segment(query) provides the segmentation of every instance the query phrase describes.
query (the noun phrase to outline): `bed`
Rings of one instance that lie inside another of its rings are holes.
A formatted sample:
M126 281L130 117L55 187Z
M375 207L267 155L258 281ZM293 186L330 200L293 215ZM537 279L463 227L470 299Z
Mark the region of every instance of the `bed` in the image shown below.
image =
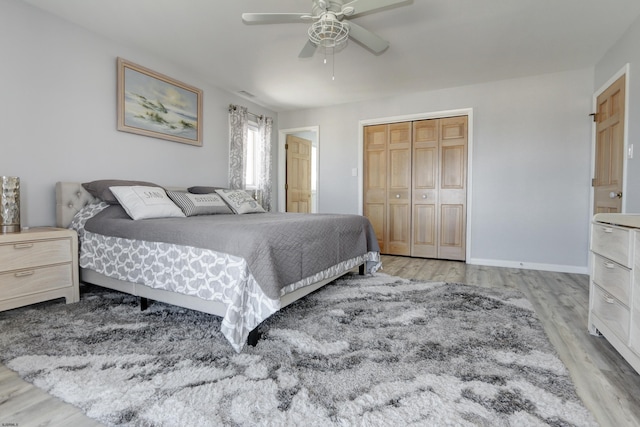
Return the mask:
M141 301L155 300L222 317L221 331L235 350L241 352L247 340L256 342L258 326L273 313L329 283L357 267L362 274L375 272L380 266L379 247L370 223L365 217L354 215L263 213L201 215L133 220L129 211L117 203L106 202L87 191L80 182L57 182L56 187L56 220L59 227L76 229L79 237L80 280L84 282L105 287L141 297ZM166 194L183 194L187 189L165 187Z

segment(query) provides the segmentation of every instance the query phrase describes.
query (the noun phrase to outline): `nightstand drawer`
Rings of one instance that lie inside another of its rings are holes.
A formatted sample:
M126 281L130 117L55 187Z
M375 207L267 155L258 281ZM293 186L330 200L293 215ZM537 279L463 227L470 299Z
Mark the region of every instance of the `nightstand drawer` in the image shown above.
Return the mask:
M592 224L592 235L591 250L624 266L630 268L632 267L631 252L631 246L632 242L629 230L605 224L597 224Z
M0 293L4 299L8 299L30 295L73 286L72 264L64 264L54 266L20 270L0 274Z
M23 241L0 245L0 271L8 271L68 262L72 262L71 243L70 239L57 239L53 240Z
M618 300L597 286L593 286L594 290L593 301L592 314L598 318L621 340L627 344L629 337L630 310L622 305Z
M607 292L611 294L629 308L631 305L630 299L631 295L631 270L628 269L610 260L594 254L593 261L593 269L592 278L594 282Z

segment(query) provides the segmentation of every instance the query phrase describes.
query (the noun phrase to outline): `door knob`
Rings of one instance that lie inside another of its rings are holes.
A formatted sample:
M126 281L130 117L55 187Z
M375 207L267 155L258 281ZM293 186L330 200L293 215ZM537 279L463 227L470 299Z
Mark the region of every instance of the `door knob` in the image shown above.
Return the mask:
M612 199L616 198L622 198L622 192L613 192L613 191L609 193L609 197Z
M395 198L396 196L396 198L400 198L400 194L396 194Z
M425 195L424 193L422 196L422 199L426 199L427 197L426 193Z

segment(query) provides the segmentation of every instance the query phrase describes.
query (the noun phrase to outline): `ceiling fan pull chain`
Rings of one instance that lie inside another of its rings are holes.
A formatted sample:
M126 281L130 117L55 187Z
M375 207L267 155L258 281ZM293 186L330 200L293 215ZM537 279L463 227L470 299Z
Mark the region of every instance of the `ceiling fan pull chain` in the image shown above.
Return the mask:
M333 48L332 51L332 80L335 81L335 48Z

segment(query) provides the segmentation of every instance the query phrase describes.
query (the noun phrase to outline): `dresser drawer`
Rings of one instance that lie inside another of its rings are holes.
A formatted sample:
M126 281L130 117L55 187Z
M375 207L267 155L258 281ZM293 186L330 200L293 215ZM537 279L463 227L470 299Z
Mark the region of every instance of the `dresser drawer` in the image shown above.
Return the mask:
M612 295L628 307L631 307L631 270L628 269L610 260L594 254L593 261L593 267L592 280L604 290Z
M630 310L609 294L597 286L593 286L594 292L592 303L592 314L602 321L617 337L625 343L628 343L629 333Z
M46 265L68 262L72 262L71 243L70 239L55 239L53 240L23 241L0 245L0 272L7 271L30 268Z
M632 268L631 251L632 238L629 230L616 227L605 224L592 223L592 233L591 250L596 253L612 260L628 268Z
M3 300L45 292L72 286L73 284L72 264L62 264L54 266L14 271L0 274L0 294Z

